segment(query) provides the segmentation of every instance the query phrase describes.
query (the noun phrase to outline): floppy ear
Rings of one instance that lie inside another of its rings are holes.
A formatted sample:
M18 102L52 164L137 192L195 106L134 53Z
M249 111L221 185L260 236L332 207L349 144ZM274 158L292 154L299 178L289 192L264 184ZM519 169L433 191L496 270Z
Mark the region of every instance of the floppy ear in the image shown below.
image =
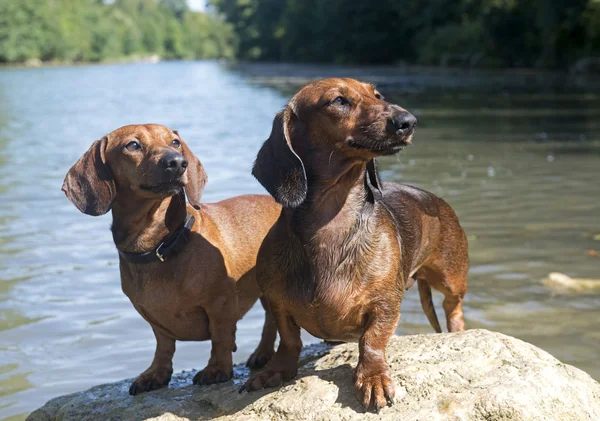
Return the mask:
M96 140L89 149L73 166L66 175L62 188L68 199L82 212L89 215L96 216L102 215L108 212L111 208L116 195L116 187L112 177L112 174L105 160L105 153L107 138L105 137L100 140Z
M297 118L288 105L284 111L277 114L273 122L272 132L259 151L253 167L252 173L268 192L284 207L298 207L306 199L307 191L307 178L303 162L293 149L290 138L294 122Z
M187 183L185 187L185 191L188 201L194 208L199 209L200 207L200 202L203 191L207 182L207 175L200 161L191 151L185 142L182 139L182 153L184 157L188 162L187 173Z

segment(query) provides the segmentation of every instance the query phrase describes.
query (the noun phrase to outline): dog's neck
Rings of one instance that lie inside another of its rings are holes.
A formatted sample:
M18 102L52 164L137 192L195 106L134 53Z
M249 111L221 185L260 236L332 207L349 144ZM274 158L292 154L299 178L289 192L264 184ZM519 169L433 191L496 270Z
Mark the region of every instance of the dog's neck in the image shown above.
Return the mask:
M116 247L122 252L142 253L154 250L162 240L181 227L185 220L187 213L184 193L161 199L124 200L120 201L118 197L113 206L112 212L113 216L113 223L111 229Z
M377 205L367 183L367 162L352 162L351 165L341 165L334 171L331 165L328 171L313 172L312 164L306 165L308 180L308 189L307 198L301 206L294 209L284 208L289 227L297 238L297 243L302 251L300 257L306 259L302 264L304 268L300 280L291 277L286 287L291 294L308 302L329 303L335 305L345 293L351 279L365 275L364 269L370 266L365 260L371 255L363 251L372 249L371 244L378 241L377 231L371 228L371 224L377 222L373 217Z
M298 208L293 210L293 218L297 229L304 233L307 237L312 238L319 232L328 232L346 235L354 227L366 208L373 204L366 202L369 195L366 183L366 162L352 161L347 162L339 161L327 166L327 170L312 171L309 163L307 167L308 181L308 189L306 201Z

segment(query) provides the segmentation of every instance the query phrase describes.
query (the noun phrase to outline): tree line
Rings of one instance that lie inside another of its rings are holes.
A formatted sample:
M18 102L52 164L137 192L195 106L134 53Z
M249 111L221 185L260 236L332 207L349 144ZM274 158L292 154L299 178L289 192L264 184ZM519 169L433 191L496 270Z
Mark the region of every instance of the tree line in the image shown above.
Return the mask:
M156 54L167 59L233 58L235 35L231 26L214 15L190 11L185 0L0 0L0 62L11 63L33 60L68 62L108 60L134 56L142 57Z
M208 0L209 13L191 12L185 0L0 0L0 62L11 63L33 60L69 62L106 60L154 55L167 59L235 58L246 60L337 63L342 64L393 63L465 65L487 67L523 67L566 68L582 57L600 57L600 0Z
M346 63L389 63L404 62L428 65L449 64L453 61L489 67L532 67L565 68L580 58L600 55L600 0L210 0L210 4L220 11L233 27L237 37L236 55L242 59L284 61Z

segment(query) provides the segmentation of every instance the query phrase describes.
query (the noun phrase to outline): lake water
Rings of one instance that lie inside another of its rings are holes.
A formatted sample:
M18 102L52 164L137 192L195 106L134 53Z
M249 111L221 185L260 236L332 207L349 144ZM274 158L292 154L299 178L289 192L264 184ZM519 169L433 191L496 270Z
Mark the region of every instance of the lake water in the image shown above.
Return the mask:
M0 418L20 419L53 397L136 375L148 366L155 350L153 332L121 292L116 253L109 230L111 215L95 218L79 213L60 190L65 173L94 140L124 124L156 122L177 129L203 163L210 178L203 199L210 202L241 194L263 192L249 172L261 142L268 137L273 116L288 101L293 84L305 80L290 74L290 68L262 66L246 72L212 62L175 62L167 63L0 70ZM386 69L387 78L363 70L364 79L380 81L381 91L420 118L413 147L381 162L383 178L417 185L442 196L454 207L470 240L471 270L464 314L469 328L488 328L524 339L600 379L600 292L566 293L552 291L539 282L550 272L559 271L575 277L600 278L600 258L590 250L600 251L600 96L587 92L550 93L542 87L532 94L529 83L518 83L497 93L483 79L482 90L434 85L440 81L455 79L437 75L433 81ZM236 362L244 362L259 340L264 315L259 304L238 324ZM431 333L415 290L410 290L403 304L398 334ZM179 343L174 362L175 370L202 368L208 360L211 343ZM322 72L354 75L357 71L329 69ZM305 334L306 342L317 341Z

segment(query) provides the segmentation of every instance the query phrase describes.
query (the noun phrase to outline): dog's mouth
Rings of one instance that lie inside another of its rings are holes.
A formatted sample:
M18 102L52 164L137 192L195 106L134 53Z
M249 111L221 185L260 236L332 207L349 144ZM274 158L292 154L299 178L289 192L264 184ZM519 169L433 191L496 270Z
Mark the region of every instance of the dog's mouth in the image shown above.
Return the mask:
M157 184L149 185L144 184L140 185L141 189L157 194L166 195L174 195L179 193L183 189L185 185L181 179L170 180L161 182Z
M393 155L403 150L406 146L410 146L412 143L412 139L413 131L405 135L395 136L392 139L388 138L378 141L369 138L364 140L362 139L351 138L347 139L346 144L355 149L371 152L380 155Z

